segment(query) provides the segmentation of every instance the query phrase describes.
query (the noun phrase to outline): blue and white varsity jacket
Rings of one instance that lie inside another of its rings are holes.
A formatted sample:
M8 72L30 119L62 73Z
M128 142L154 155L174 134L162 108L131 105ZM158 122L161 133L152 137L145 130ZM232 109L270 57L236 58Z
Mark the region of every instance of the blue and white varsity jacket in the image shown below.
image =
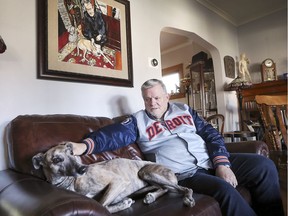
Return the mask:
M170 103L162 121L156 120L144 110L139 111L123 122L106 126L97 131L93 132L83 141L87 146L86 154L97 153L110 150L114 150L132 143L137 143L147 159L163 165L171 169L177 174L179 174L181 179L191 176L195 173L198 168L210 169L215 168L219 165L231 165L228 159L229 155L224 144L224 140L220 133L215 129L186 104L178 103Z

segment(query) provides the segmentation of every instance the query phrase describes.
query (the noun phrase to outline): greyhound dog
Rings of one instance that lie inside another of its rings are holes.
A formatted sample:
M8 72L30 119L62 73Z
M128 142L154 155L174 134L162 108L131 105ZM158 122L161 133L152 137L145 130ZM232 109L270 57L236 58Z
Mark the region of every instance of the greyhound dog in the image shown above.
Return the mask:
M193 207L195 203L192 189L180 186L174 173L169 169L163 166L149 161L135 160L120 158L99 162L88 165L84 165L78 162L76 157L73 154L73 147L71 143L67 142L51 148L45 153L39 153L32 158L33 165L36 170L42 167L44 174L49 182L56 186L77 192L91 198L100 198L99 202L110 211L108 212L114 213L129 208L134 202L130 196L134 194L147 193L144 198L143 203L148 204L153 202L159 197L170 191L177 192L184 195L183 201L186 206Z

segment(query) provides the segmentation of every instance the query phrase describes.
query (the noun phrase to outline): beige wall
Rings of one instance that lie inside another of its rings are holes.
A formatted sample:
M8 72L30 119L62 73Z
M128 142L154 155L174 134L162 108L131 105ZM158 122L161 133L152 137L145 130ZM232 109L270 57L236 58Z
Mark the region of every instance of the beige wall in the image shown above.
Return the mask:
M267 58L271 58L275 61L276 65L277 74L280 75L287 72L287 10L282 10L272 14L240 27L238 31L239 33L239 52L246 52L247 56L250 60L250 71L252 79L254 83L261 82L260 69L260 65L263 60Z

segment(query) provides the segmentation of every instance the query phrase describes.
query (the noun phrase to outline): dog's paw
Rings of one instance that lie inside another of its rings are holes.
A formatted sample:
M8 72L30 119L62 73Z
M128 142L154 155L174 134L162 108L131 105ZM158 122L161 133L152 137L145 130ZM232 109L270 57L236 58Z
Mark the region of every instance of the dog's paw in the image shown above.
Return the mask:
M105 206L110 213L115 213L126 209L130 207L131 207L131 206L135 201L130 198L127 198L122 201L113 205Z
M136 202L132 199L130 198L128 198L123 201L124 205L128 208L129 206L130 208L132 204Z
M154 202L155 200L155 198L153 194L152 193L148 193L143 200L144 203L146 204L150 204Z
M187 207L191 207L195 206L195 200L193 198L185 197L183 199L184 205L189 206Z

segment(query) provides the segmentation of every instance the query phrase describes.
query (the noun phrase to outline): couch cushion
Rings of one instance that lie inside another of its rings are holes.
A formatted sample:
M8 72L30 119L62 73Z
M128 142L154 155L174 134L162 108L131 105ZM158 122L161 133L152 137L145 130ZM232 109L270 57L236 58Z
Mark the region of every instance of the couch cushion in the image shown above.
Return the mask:
M135 203L131 207L127 209L117 213L117 215L126 216L153 216L157 215L162 216L160 215L171 216L189 216L193 215L208 216L217 216L221 215L221 210L220 212L219 204L211 197L204 195L198 194L194 194L193 196L195 200L196 204L195 206L191 208L186 206L184 206L182 198L184 196L174 193L168 193L161 197L153 203L149 205L143 203L142 199L137 199Z
M9 167L23 173L30 173L43 178L42 172L39 170L34 170L32 163L32 157L38 153L43 152L63 141L71 141L78 142L84 138L89 133L105 125L113 123L111 119L104 117L93 117L73 115L65 115L58 114L54 115L27 115L19 116L10 122L7 128L7 140L9 160Z
M194 193L193 197L195 200L196 205L191 208L184 206L182 199L183 196L175 193L168 193L158 199L153 203L149 205L143 204L143 198L137 198L135 203L128 209L117 213L117 215L126 216L153 216L157 215L174 216L189 216L193 215L202 216L217 216L221 215L220 207L217 201L213 198L209 196L201 194ZM236 188L247 202L251 205L251 196L247 189L241 186Z
M0 183L0 216L9 215L45 216L58 215L75 215L79 216L92 215L98 216L111 215L107 210L97 202L91 199L77 193L52 186L52 185L38 178L28 175L17 173L11 170L0 171L1 180Z

